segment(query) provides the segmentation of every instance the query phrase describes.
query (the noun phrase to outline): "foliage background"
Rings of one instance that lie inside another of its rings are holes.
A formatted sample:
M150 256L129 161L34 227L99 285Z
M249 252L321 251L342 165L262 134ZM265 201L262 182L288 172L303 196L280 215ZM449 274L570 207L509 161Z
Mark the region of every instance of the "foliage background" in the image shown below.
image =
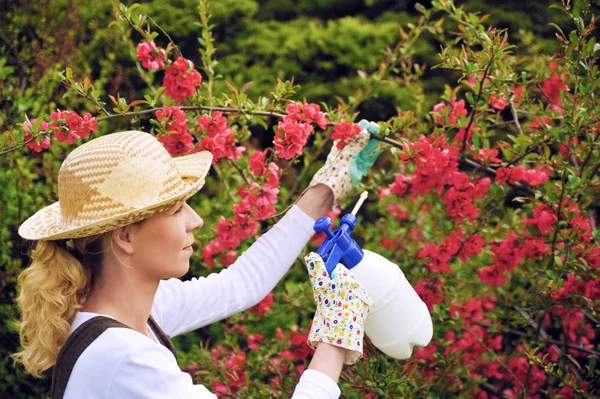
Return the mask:
M278 80L294 79L301 86L294 98L335 106L340 103L352 105L353 98L361 97L357 119L385 120L397 114L397 109L414 110L416 118L429 119L428 113L446 91L445 84L454 85L459 74L449 69L431 69L441 61L437 55L442 43L433 35L423 35L414 45L414 61L425 68L419 84L412 86L396 80L371 89L356 71L374 71L386 48L398 41L398 29L419 20L414 1L364 0L315 0L285 1L224 0L213 2L213 20L218 62L214 93L229 93L225 80L237 87L253 82L245 93L251 98L268 95ZM142 37L120 25L111 23L115 18L111 1L50 0L46 2L5 0L0 20L0 147L13 140L13 133L25 114L32 118L49 113L58 108L95 112L93 103L77 96L63 96L65 88L55 75L70 66L80 78L89 77L102 98L119 93L129 100L143 97L148 91L147 86L160 86L160 75L152 76L135 63L135 48ZM48 390L49 380L33 380L14 367L8 355L17 349L18 338L11 320L14 316L15 277L27 264L27 244L16 235L16 228L27 216L56 198L56 174L61 161L69 151L69 146L55 143L48 152L34 154L25 149L0 157L0 184L2 188L0 244L0 315L0 397L38 397ZM573 26L566 15L542 2L510 0L505 2L470 0L463 2L465 10L490 13L486 23L508 29L511 41L524 50L534 42L537 54L555 54L560 46L549 20L568 30ZM305 325L310 319L309 308L291 298L307 290L298 283L304 280L302 268L298 261L282 286L276 289L273 316L264 320L252 314L229 320L177 339L183 365L210 360L209 351L199 349L219 339L226 339L229 327L240 322L251 330L258 330L259 323L264 334L273 337L276 326ZM142 2L143 8L171 37L185 55L200 65L197 37L200 31L195 0ZM194 204L210 226L231 208L231 203L214 204L208 195ZM259 125L252 125L246 147L266 147L272 139L274 132ZM128 123L125 119L116 118L100 123L100 130L106 132L127 128ZM286 164L290 171L282 184L283 196L289 195L298 165ZM199 253L188 277L207 274ZM382 359L377 371L382 381L390 378ZM206 194L217 194L220 189L216 183L207 187ZM162 34L156 43L164 47L168 43ZM388 252L402 266L407 260ZM290 305L297 309L297 315L286 315ZM418 270L411 270L415 279L419 276ZM206 230L204 240L214 234Z

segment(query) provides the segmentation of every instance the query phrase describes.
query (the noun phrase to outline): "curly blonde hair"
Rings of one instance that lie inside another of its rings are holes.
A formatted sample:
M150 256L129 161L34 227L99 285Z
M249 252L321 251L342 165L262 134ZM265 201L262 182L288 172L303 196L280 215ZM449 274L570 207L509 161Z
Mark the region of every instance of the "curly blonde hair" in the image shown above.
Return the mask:
M16 301L22 317L18 322L22 351L11 355L15 361L22 364L28 373L36 377L54 365L59 353L69 334L71 324L77 312L83 305L91 288L93 278L101 263L107 240L111 232L98 235L66 241L38 241L31 254L32 264L18 276L20 293Z

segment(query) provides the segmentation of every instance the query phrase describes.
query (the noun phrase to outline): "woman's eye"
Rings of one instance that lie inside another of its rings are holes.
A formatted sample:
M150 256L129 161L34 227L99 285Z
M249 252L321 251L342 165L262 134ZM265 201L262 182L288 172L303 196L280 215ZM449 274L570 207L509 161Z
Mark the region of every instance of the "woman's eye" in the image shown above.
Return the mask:
M183 208L183 206L181 206L173 213L176 214L177 214L181 212Z

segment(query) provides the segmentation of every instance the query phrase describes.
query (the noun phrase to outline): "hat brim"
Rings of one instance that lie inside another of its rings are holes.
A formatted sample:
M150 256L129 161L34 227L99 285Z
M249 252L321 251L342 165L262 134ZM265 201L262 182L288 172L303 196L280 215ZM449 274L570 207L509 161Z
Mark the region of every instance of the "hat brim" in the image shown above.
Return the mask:
M80 225L71 225L64 220L61 213L60 202L56 202L40 210L30 217L19 227L18 232L21 237L30 240L55 240L85 237L103 233L145 219L156 213L167 209L177 202L187 200L204 186L206 176L210 170L213 158L211 152L203 151L189 155L173 158L176 167L183 180L183 189L177 192L158 199L156 203L137 209Z

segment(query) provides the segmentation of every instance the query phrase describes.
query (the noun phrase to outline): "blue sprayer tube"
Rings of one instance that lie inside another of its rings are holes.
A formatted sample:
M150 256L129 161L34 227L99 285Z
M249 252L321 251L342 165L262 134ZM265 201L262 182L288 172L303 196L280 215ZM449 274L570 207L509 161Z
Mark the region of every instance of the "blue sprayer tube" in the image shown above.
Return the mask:
M356 211L366 196L364 192L361 200L352 213L346 214L341 218L340 227L331 231L332 220L326 216L317 220L314 225L314 230L318 233L324 232L327 236L317 251L324 261L330 275L339 262L350 269L372 299L373 303L369 314L365 322L365 332L375 346L388 356L398 359L406 359L410 357L415 346L426 346L431 340L433 333L432 321L427 307L407 280L399 267L382 256L373 252L361 249L350 235L356 224Z

